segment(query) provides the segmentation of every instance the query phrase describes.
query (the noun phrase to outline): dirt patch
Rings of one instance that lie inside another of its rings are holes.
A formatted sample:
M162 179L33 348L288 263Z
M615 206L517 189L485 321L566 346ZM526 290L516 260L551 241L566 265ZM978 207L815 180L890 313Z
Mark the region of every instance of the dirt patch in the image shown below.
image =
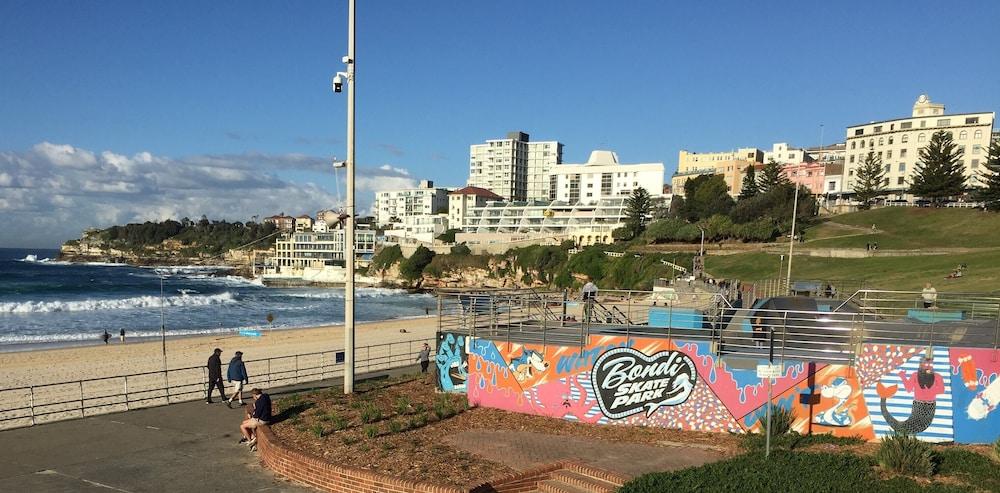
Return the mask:
M468 487L515 471L511 467L452 446L446 438L473 430L511 430L594 439L620 444L625 442L655 445L664 443L692 443L722 447L724 456L739 454L738 437L716 433L702 433L656 428L583 424L560 419L528 415L483 408L467 409L465 395L436 393L433 379L410 376L396 381L361 385L355 394L346 397L337 389L298 394L275 400L276 411L283 420L272 426L273 433L288 445L341 465L352 466L411 480L453 486Z

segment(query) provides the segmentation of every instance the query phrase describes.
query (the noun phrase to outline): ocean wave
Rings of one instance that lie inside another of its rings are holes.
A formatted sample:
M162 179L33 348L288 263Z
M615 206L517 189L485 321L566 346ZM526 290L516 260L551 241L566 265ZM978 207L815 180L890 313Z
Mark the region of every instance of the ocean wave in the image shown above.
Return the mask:
M38 301L8 302L0 303L0 314L91 311L135 309L140 308L159 308L162 300L157 296L140 296L120 299L90 299L71 301ZM184 306L200 306L233 303L237 301L237 294L228 291L218 294L202 296L183 295L164 297L162 301L163 306L173 307Z
M26 335L22 334L16 335L0 335L0 345L19 344L51 343L89 341L100 341L102 332L88 331L90 332L82 332L38 335L34 334ZM164 336L171 337L234 333L249 328L260 330L263 327L229 327L227 328L197 329L175 329L165 331ZM159 331L143 331L126 329L130 341L160 337ZM117 328L109 332L117 332Z
M234 268L222 265L187 265L185 266L144 266L141 268L161 273L172 275L202 274L223 271L229 271Z
M45 258L39 259L37 255L30 254L21 259L16 260L20 262L40 264L51 265L71 265L71 263L66 261L62 261L56 260L49 258Z

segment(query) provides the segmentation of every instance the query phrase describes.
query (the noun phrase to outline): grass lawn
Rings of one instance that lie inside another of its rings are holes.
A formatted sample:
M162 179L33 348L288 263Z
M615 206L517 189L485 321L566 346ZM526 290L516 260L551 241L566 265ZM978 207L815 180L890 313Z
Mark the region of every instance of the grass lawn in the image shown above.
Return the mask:
M646 474L631 481L619 489L620 493L687 492L771 492L775 491L844 492L955 492L1000 491L1000 464L983 455L960 448L941 448L937 455L939 461L937 474L930 479L885 475L877 468L875 459L869 456L843 452L800 452L785 450L773 451L768 460L758 451L699 467L672 472Z
M956 292L990 292L1000 290L1000 250L958 254L899 257L883 257L848 259L796 256L793 262L793 279L842 280L864 280L866 287L874 289L909 290L922 290L924 282L932 282L939 291ZM780 260L780 256L759 252L721 256L707 256L705 269L714 277L752 281L777 278ZM961 279L944 279L959 263L966 263L969 268Z
M1000 247L1000 214L967 209L945 209L898 207L890 207L836 216L806 231L805 235L809 246L822 247L865 248L867 242L878 242L880 249L913 249L949 247L967 248ZM873 235L868 233L874 223L879 232ZM842 236L856 233L858 236Z

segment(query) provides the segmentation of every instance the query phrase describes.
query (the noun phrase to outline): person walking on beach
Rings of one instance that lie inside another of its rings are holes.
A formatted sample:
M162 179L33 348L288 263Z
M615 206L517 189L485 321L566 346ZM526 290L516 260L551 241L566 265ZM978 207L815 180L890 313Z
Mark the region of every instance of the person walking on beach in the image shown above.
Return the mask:
M234 356L229 363L227 374L227 380L231 383L235 382L235 391L227 401L227 407L232 407L233 400L238 398L238 401L241 406L245 404L242 399L242 390L244 385L248 384L248 377L245 365L242 359L242 351L236 351Z
M125 330L123 327L120 331L120 341L123 345L125 342Z
M219 392L222 400L225 401L226 399L221 368L221 360L220 356L222 352L221 348L215 348L207 363L208 379L208 385L206 403L211 404L213 399L211 399L213 388L218 387Z
M926 309L931 309L935 307L936 303L937 293L935 289L930 282L926 282L923 290L921 295L923 303L923 307Z
M240 429L243 436L238 443L242 444L246 443L253 451L256 445L257 439L256 429L260 426L268 424L272 420L271 409L271 398L259 388L253 388L251 391L254 403L252 412L247 413L247 418L241 424Z
M429 364L430 348L428 344L424 343L423 347L418 356L417 361L419 361L421 366L421 373L427 373L427 371Z
M111 336L107 331L106 328L105 330L102 337L103 340L106 345L109 344L109 340Z

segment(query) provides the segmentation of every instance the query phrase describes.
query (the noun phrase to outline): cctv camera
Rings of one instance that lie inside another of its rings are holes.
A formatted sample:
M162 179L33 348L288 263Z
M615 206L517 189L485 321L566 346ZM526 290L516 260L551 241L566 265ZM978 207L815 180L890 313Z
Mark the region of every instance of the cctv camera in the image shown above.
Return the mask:
M342 92L343 83L343 79L338 73L333 79L333 88L336 93L338 93Z
M343 56L342 59L342 63L346 64L350 64L354 62L353 61L349 56Z
M334 160L332 164L335 169L338 168L342 168L346 167L346 163L347 162L343 161Z

